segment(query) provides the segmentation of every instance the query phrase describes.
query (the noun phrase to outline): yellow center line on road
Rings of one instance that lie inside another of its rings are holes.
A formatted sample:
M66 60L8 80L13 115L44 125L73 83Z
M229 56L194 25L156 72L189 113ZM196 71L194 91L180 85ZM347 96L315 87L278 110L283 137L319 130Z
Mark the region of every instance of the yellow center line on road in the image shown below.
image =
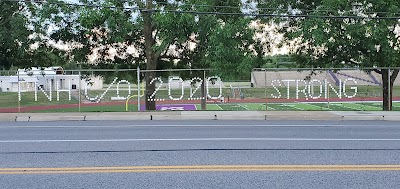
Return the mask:
M400 165L193 165L189 166L132 166L110 167L76 167L54 168L0 168L0 175L30 174L83 174L106 173L150 173L173 172L254 172L265 172L272 171L276 172L291 171L296 171L300 172L304 171L400 171Z

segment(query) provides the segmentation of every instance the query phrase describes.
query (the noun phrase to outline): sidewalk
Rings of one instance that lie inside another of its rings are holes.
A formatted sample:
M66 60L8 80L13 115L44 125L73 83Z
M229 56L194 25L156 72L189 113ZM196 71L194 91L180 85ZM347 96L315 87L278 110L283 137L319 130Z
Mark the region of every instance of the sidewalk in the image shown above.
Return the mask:
M78 113L4 113L0 114L0 122L7 122L30 121L83 121L106 120L294 120L329 120L333 121L344 120L375 120L396 121L400 121L400 112L385 112L355 111L345 111L341 112L335 111L166 111L164 112L110 112L88 113L84 112Z

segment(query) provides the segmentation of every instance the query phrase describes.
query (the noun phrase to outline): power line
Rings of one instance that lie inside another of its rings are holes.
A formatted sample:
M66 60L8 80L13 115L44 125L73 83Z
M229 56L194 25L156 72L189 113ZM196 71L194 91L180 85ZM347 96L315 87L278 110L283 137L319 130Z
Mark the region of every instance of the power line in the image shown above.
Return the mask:
M244 16L260 18L270 17L279 18L308 18L331 19L360 19L383 20L400 20L400 16L367 16L345 15L327 15L305 14L288 14L266 13L254 13L232 12L224 12L212 11L214 12L206 11L201 11L179 10L173 10L167 9L163 10L157 9L148 9L137 7L124 7L112 6L89 4L81 4L61 2L53 2L25 0L5 0L3 1L14 2L34 3L43 4L51 4L60 5L81 7L102 8L129 10L147 12L173 13L180 14L210 15L235 16ZM193 6L207 6L216 8L219 7L233 7L231 6L223 6L201 5L190 5ZM268 8L263 10L273 10L277 11L283 9L272 9ZM368 12L371 14L385 13L383 12ZM387 12L387 14L400 14L400 13L391 13ZM312 13L319 13L317 10Z
M31 3L44 4L59 5L70 6L83 7L100 8L120 9L133 10L145 10L145 9L137 7L127 7L109 6L104 5L86 4L69 3L63 2L52 2L33 0L4 0L2 1L11 2L16 2Z
M67 5L78 6L94 7L103 8L108 8L129 9L144 9L142 8L134 8L130 7L130 8L125 7L109 6L102 5L86 4L69 3L61 2L56 2L54 1L50 2L43 0L4 0L2 1L15 2L22 2L33 3L46 4L44 3L51 4ZM192 4L182 4L176 3L174 4L180 7L200 7L221 8L241 9L242 7L223 5L214 5ZM338 12L334 10L322 9L313 10L309 9L292 9L294 10L302 12L321 12L332 13L336 13ZM400 12L390 12L376 11L374 12L366 11L362 13L369 14L400 14ZM279 8L270 8L256 7L257 11L269 10L278 11L287 11L287 9ZM157 4L166 5L173 5L173 3L163 2L156 2ZM127 2L129 1L125 1L123 2Z
M189 4L179 4L179 6L197 7L201 7L220 8L241 9L242 7L231 6L223 5L224 6L218 5L207 5ZM324 9L319 9L315 10L307 9L294 9L294 10L302 12L317 12L332 13L336 13L339 11ZM288 9L280 8L274 8L256 7L257 11L271 10L272 11L288 11ZM400 12L390 12L378 11L374 12L368 11L366 11L362 13L369 14L400 14ZM171 5L170 3L164 2L157 2L157 4L167 5Z

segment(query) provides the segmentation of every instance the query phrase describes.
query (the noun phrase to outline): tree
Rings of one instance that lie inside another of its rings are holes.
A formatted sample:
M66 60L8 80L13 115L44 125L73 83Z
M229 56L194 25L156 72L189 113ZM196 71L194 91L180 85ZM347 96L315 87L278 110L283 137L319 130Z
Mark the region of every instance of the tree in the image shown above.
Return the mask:
M1 69L9 69L12 67L25 68L34 67L44 67L54 65L61 65L66 62L66 57L62 56L63 52L61 50L51 47L48 40L42 39L41 36L36 33L33 19L29 15L34 8L23 3L0 0L0 61Z
M26 18L20 13L23 11L23 7L17 3L11 2L0 1L0 64L2 69L9 69L13 65L17 65L23 62L20 57L23 56L27 47L27 38L30 33L26 27Z
M139 66L146 69L146 110L155 110L155 102L149 100L155 89L155 84L149 85L156 76L156 72L149 70L156 70L161 67L172 66L177 66L181 68L216 68L228 77L234 76L246 69L250 71L251 67L244 64L251 65L251 62L247 61L250 55L249 47L253 40L253 31L248 28L251 19L247 17L210 14L203 13L222 12L241 12L241 0L229 0L224 2L212 0L161 1L141 0L130 0L126 1L116 0L107 0L99 2L88 0L81 0L82 7L75 4L67 4L62 1L53 0L41 5L44 6L37 17L41 17L42 22L59 29L52 31L50 38L57 41L59 40L70 43L77 43L80 47L72 51L74 61L87 62L87 55L92 53L93 49L101 49L99 53L102 60L97 61L98 65L111 62L116 65ZM120 57L118 61L110 60L104 61L110 47L117 50L116 56ZM126 49L133 46L139 56L127 54ZM170 64L177 61L177 64Z
M381 74L383 84L382 88L383 94L383 110L387 111L392 109L392 100L393 84L398 75L399 71L396 67L400 67L400 40L398 12L400 5L400 1L390 0L368 0L362 1L340 0L310 1L304 0L300 1L295 0L284 3L276 1L276 6L281 7L276 12L284 13L292 17L285 19L280 19L279 22L285 22L287 26L285 29L285 36L288 41L298 40L297 47L293 52L296 56L300 66L307 67L341 68L346 67L355 67L363 69L376 67L378 69L366 70L364 71L374 71ZM389 72L389 67L393 68Z

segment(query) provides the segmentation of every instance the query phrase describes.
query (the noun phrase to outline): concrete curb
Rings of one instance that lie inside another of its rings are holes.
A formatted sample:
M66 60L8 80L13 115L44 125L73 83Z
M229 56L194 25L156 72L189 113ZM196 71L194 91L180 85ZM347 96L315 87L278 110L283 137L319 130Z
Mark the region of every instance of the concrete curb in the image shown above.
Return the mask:
M207 120L294 120L328 120L332 121L349 120L362 120L369 121L373 120L396 121L400 121L400 112L340 112L318 111L188 111L184 112L176 111L172 111L168 112L113 112L91 113L8 113L0 114L0 122L18 122L41 121L80 121L125 120Z
M336 112L331 112L333 113L340 116L344 120L372 120L391 121L400 121L400 112L376 112L362 111L342 112L338 112L334 111Z

